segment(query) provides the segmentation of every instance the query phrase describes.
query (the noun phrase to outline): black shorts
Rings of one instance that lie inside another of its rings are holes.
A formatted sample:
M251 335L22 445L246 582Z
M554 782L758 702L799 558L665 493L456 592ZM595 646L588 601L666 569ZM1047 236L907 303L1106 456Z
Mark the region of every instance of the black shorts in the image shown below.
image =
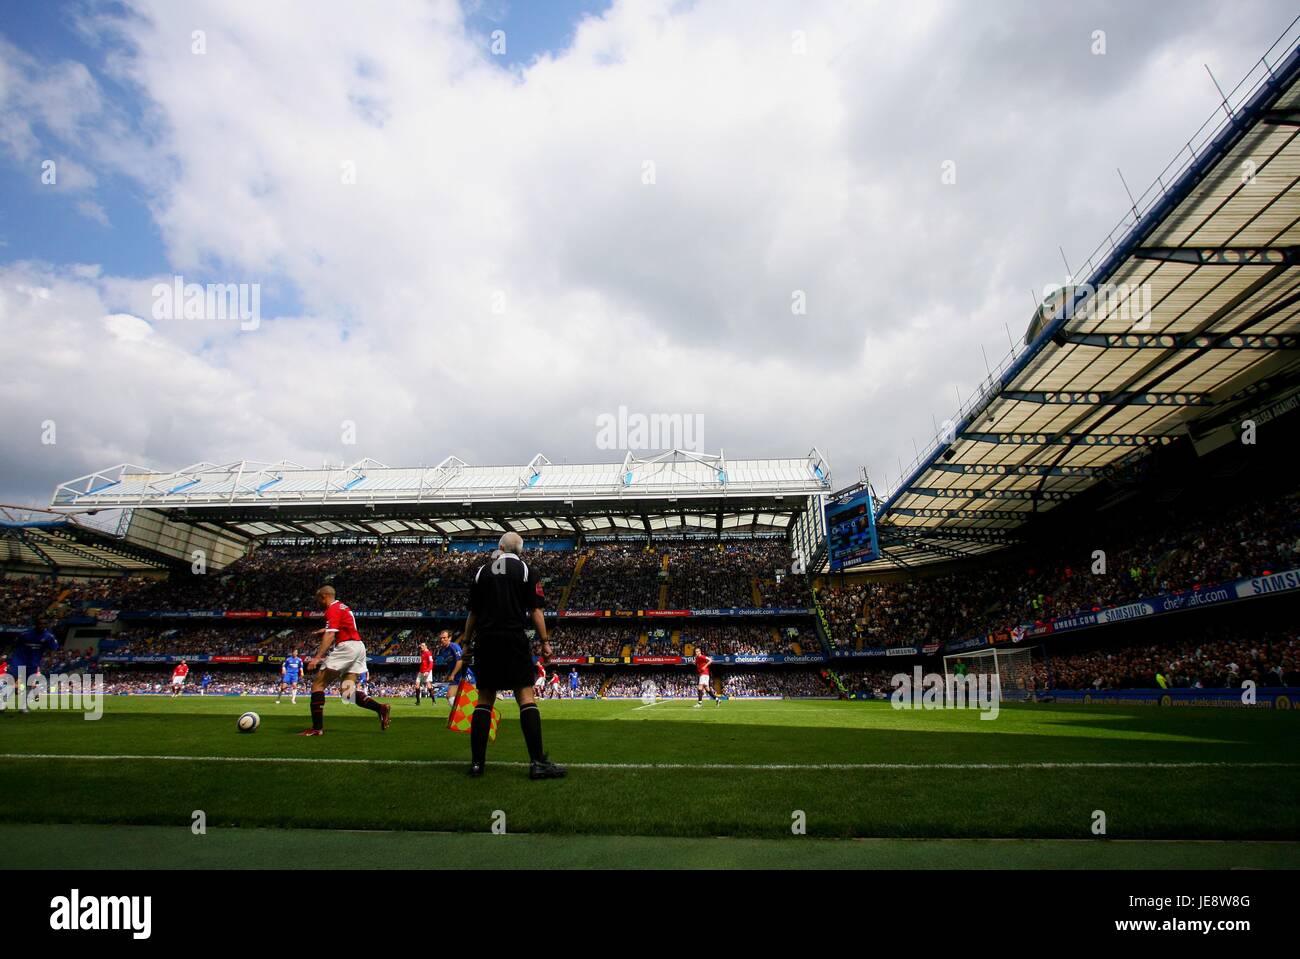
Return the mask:
M478 634L473 641L473 666L478 688L486 693L527 688L532 686L536 672L529 641L522 631L517 634Z

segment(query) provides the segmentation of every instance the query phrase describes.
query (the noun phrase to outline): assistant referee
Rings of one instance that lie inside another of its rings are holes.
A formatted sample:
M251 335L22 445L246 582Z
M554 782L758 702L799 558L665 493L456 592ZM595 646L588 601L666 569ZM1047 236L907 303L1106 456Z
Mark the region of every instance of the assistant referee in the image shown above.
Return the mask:
M567 774L564 767L551 763L543 750L540 713L532 687L535 668L526 629L530 624L535 628L543 659L551 655L543 613L545 601L541 584L534 581L523 557L523 540L516 532L507 532L501 538L491 561L477 568L470 591L470 611L464 630L462 645L472 654L479 699L471 719L471 776L478 777L484 772L493 704L498 691L512 689L519 707L520 724L530 757L530 779L557 779Z

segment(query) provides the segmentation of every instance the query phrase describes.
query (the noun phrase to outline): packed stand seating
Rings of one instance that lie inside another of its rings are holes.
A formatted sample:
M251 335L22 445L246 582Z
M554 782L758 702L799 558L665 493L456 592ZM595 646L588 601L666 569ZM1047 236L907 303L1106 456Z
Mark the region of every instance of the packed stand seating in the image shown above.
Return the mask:
M785 696L790 697L831 695L831 690L817 670L792 670L746 671L736 673L719 671L713 678L714 690L721 688L724 696ZM696 678L692 670L667 670L624 672L612 674L609 684L605 687L604 695L609 698L647 698L652 694L668 699L695 699L697 687Z
M806 670L788 671L767 670L735 673L729 672L722 676L724 695L738 697L826 697L834 695L833 689L819 672Z
M786 571L778 582L773 572L767 572L765 578L760 580L759 588L763 607L773 607L805 609L809 607L809 583L805 574Z
M90 580L52 580L45 578L12 578L0 579L0 626L27 627L36 614L45 615L51 622L65 613L81 606L94 606L97 602L110 601L117 602L131 597L150 584L139 578L110 577Z
M661 555L643 544L603 544L590 549L567 605L569 609L653 609L658 607L658 591L661 580Z
M1300 516L1294 496L1280 501L1235 505L1189 517L1154 517L1128 524L1123 531L1098 538L1116 543L1108 552L1106 575L1093 575L1091 551L1078 543L1038 562L1007 561L967 572L889 582L832 583L817 594L829 621L836 646L899 646L941 642L982 633L1004 631L1020 623L1040 621L1135 601L1143 597L1289 568L1300 563Z
M359 610L403 608L465 610L473 571L492 557L488 551L442 552L439 548L416 544L306 545L264 545L224 569L203 574L176 574L171 580L146 587L133 597L133 605L157 609L264 609L278 611L314 610L316 589L325 584L334 586L340 599ZM572 552L532 550L523 557L552 598L571 578L575 556Z
M553 654L557 656L620 656L626 647L632 647L634 652L638 636L637 630L625 627L587 626L570 627L556 626L549 630L549 639Z
M278 672L253 673L245 672L209 671L213 681L205 688L202 684L203 671L196 669L190 671L183 695L253 695L266 696L279 694L281 690ZM111 695L171 694L171 673L152 670L109 670L105 675L104 693ZM383 672L372 671L365 687L371 695L382 697L414 696L415 688L414 676L387 671ZM306 699L300 686L299 703L305 705ZM339 694L336 685L330 695Z
M1179 642L1082 651L1034 662L1036 686L1040 689L1157 689L1156 673L1160 674L1169 688L1239 688L1249 679L1259 687L1300 686L1300 640L1295 629L1243 636L1221 628L1208 632L1204 636Z
M223 626L164 630L132 629L120 631L114 638L117 642L111 650L111 655L249 655L286 652L296 646L305 652L319 642L319 637L312 637L307 629L268 629L264 627L239 627Z
M279 672L272 669L262 672L196 667L191 670L184 691L184 695L251 695L268 696L281 694ZM105 672L105 693L111 695L171 694L171 670L110 669ZM409 669L377 669L371 671L366 687L370 694L381 697L414 698L416 690L415 672ZM576 695L569 688L568 667L559 667L561 698L579 698L596 695L606 678L600 673L580 672L580 685ZM442 689L438 689L441 708L447 708ZM211 681L205 688L201 682L205 673L211 676ZM435 678L435 689L444 685L440 676ZM306 702L300 685L299 703ZM330 694L337 695L339 689L336 685Z
M668 556L668 576L667 607L673 609L750 608L755 606L754 580L773 577L776 568L788 565L788 548L782 539L707 543L676 544L663 547Z
M773 640L773 626L754 623L719 624L706 622L688 624L682 628L681 637L684 646L702 644L708 655L750 655L795 654L797 645L802 652L821 652L813 636L811 626L791 636L787 627L776 627L779 639Z
M314 592L325 583L335 586L339 597L356 609L381 609L406 594L418 582L417 573L430 557L431 547L407 544L377 545L264 545L222 570L190 575L179 573L134 598L144 608L166 609L307 610L315 608Z
M467 610L469 591L476 569L491 560L491 552L449 552L432 557L421 573L416 587L402 604L420 608L446 610ZM523 558L529 567L531 579L542 584L549 608L556 608L562 591L572 579L577 554L572 551L526 550Z

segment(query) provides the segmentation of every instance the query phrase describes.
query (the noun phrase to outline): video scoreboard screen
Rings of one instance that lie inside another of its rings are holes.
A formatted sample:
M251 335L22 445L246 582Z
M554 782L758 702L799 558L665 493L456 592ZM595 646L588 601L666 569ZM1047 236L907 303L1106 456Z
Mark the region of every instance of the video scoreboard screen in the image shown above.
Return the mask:
M879 551L872 499L869 490L864 489L845 501L826 505L826 524L829 562L831 571L835 571L869 562L879 557Z

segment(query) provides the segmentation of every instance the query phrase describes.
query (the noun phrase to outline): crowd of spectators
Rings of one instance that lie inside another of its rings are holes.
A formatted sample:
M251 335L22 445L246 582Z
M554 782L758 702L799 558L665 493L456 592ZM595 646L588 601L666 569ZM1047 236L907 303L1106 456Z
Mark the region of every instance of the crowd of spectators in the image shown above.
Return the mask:
M1035 686L1041 689L1098 690L1141 688L1239 688L1247 681L1253 681L1257 687L1300 686L1300 640L1295 629L1242 638L1219 629L1195 638L1177 642L1093 650L1052 656L1049 661L1035 661Z
M96 605L102 602L117 603L138 594L150 584L145 579L121 577L86 580L52 580L48 578L25 577L0 579L0 626L26 627L35 615L43 615L51 621L79 607Z
M1031 564L1022 559L946 575L868 582L832 582L818 593L835 645L874 647L921 645L1010 629L1018 624L1031 623L1135 601L1143 597L1293 567L1300 561L1300 514L1294 497L1280 501L1228 506L1176 521L1167 518L1136 522L1116 531L1097 534L1097 546L1075 543ZM1094 549L1104 552L1105 572L1094 573Z
M665 609L808 607L807 581L804 575L787 572L791 563L788 545L782 540L739 540L718 542L660 543L653 546L621 543L592 546L568 602L569 609L659 609L661 590Z
M252 655L272 653L286 653L295 645L305 651L316 642L305 630L282 629L274 630L254 627L222 626L221 627L173 628L160 630L140 629L122 630L114 637L116 641L111 650L114 655Z
M775 627L749 622L721 624L705 621L691 622L683 627L681 634L683 645L702 645L708 655L734 655L795 654L799 652L820 652L820 645L811 637L811 627L805 627L801 634L799 627Z
M724 695L738 697L827 697L835 695L833 688L818 670L769 670L742 672L728 672L722 676Z
M0 625L23 626L38 612L56 613L77 605L111 602L118 608L165 610L263 610L293 612L315 609L314 593L323 584L333 585L339 597L357 610L406 609L466 610L473 572L492 557L487 551L450 551L422 544L376 542L359 544L264 544L225 568L177 572L167 579L116 578L79 582L26 579L0 579ZM668 608L723 608L764 606L806 607L808 598L806 576L785 572L789 565L788 548L781 539L715 543L595 544L579 550L532 550L524 554L534 580L542 584L550 607L557 608L570 582L575 586L566 603L569 609L657 609L662 589ZM577 559L586 553L582 575L574 580Z
M570 609L632 609L659 608L657 599L660 584L667 582L660 553L651 547L639 544L609 543L590 548L567 604Z
M756 671L717 671L712 678L713 690L725 697L821 697L833 695L832 689L819 671L804 669ZM630 698L695 699L697 695L697 680L693 671L679 669L615 673L610 676L603 695L609 698Z
M635 628L611 626L579 626L575 627L559 625L549 629L549 638L553 654L557 656L580 656L584 655L613 657L621 655L626 647L635 650L639 632Z

